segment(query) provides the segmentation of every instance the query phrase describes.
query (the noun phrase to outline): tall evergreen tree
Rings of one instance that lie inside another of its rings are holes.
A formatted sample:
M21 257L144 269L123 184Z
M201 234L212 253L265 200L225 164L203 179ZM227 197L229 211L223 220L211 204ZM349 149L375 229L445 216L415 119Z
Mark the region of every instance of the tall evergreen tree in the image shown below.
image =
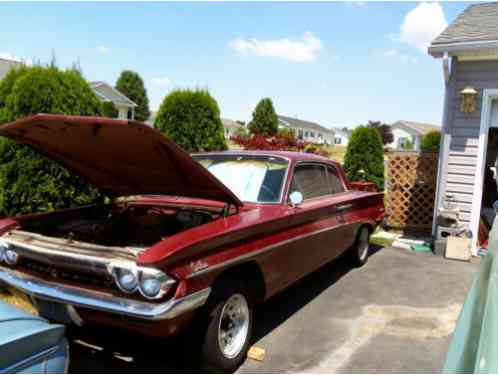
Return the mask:
M145 121L149 119L150 115L149 102L146 90L142 79L138 73L128 70L124 70L121 74L116 83L116 89L138 105L135 109L135 119L139 121Z
M344 160L344 166L348 179L352 181L356 181L363 180L375 183L381 191L384 187L384 159L383 146L380 134L375 128L361 126L354 129L348 144Z
M104 201L104 196L80 177L55 162L44 157L30 147L16 143L5 138L0 138L0 216L72 207ZM72 69L61 71L53 64L48 67L21 67L10 71L0 82L0 123L11 121L39 113L45 113L90 116L101 116L102 104L79 71Z
M174 90L163 100L156 118L154 126L168 137L174 141L188 152L226 150L227 148L218 105L215 99L205 90Z
M257 105L252 115L252 121L248 124L249 129L252 134L257 134L267 136L272 136L277 134L278 130L278 118L276 113L272 102L270 98L263 98Z

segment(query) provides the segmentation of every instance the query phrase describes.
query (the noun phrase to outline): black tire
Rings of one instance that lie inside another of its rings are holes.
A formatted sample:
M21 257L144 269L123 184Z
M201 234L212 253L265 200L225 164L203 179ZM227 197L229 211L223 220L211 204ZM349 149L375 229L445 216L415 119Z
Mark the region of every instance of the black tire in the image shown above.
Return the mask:
M244 284L238 280L230 278L225 278L219 282L215 286L203 312L204 316L204 326L202 330L203 334L200 338L200 365L203 370L220 373L233 372L245 361L251 341L253 318L253 311L254 299L250 289ZM220 330L224 331L222 327L228 324L227 319L228 308L232 306L233 301L239 301L234 303L247 304L247 332L244 328L240 334L243 339L233 341L238 341L237 348L229 357L222 349Z
M361 267L367 262L369 254L369 244L370 230L365 226L363 226L359 229L355 243L350 250L350 259L352 263L355 267Z

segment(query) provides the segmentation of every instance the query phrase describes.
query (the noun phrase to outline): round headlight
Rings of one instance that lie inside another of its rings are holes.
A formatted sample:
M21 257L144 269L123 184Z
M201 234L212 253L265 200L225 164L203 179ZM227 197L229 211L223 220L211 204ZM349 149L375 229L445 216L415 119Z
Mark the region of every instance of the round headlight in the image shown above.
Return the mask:
M17 264L19 256L18 256L17 252L16 252L12 250L8 249L6 250L5 250L3 255L5 260L7 264L12 265L13 265Z
M138 285L138 281L136 275L132 272L130 270L124 269L120 269L117 274L117 281L119 288L125 292L130 293L131 293L135 291Z
M9 248L9 245L3 241L0 241L0 263L3 262L7 262L6 257L6 253Z
M161 289L161 281L155 278L147 277L149 278L146 278L141 281L140 288L143 294L147 297L151 298L155 297L160 293Z

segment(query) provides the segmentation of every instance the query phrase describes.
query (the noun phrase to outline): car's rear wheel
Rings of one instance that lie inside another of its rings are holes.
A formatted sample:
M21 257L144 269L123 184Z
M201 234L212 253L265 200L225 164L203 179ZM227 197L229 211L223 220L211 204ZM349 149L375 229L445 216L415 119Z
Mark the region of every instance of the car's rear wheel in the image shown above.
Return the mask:
M206 370L218 372L233 372L242 364L246 357L250 344L253 320L253 300L252 295L247 287L237 280L225 279L214 289L206 306L207 324L201 346L201 367Z
M353 264L357 267L359 267L363 265L367 262L369 254L369 243L370 231L366 226L361 227L356 240L355 244L350 252L350 256Z

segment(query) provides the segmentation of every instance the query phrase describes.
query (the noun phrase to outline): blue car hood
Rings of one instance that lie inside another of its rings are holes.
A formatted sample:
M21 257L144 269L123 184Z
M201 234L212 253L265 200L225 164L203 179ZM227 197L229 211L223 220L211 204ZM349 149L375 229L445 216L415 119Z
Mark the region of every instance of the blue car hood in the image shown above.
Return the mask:
M0 372L5 368L59 344L64 337L64 326L60 325L51 324L42 318L31 315L8 304L0 302Z

